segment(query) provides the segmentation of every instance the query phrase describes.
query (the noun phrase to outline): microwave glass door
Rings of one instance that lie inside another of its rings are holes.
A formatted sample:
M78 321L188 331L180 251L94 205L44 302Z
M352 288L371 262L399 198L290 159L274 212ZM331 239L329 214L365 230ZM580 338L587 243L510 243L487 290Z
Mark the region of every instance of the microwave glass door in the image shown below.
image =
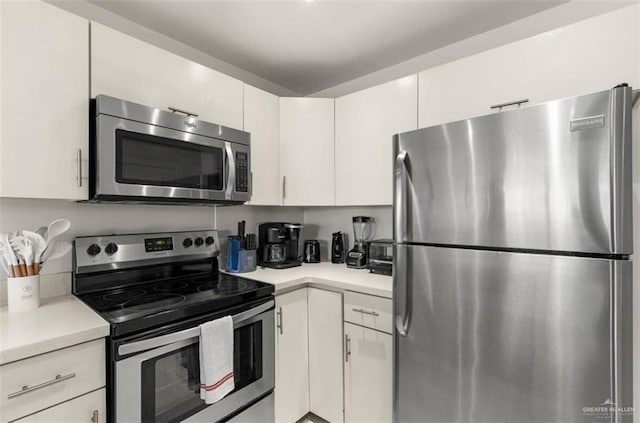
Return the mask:
M143 185L176 187L222 191L223 187L224 169L224 149L155 136L116 129L116 179L117 183Z
M178 422L206 407L204 401L200 399L199 350L198 342L194 343L148 359L141 363L141 422L154 422L161 423ZM235 392L261 378L263 374L262 340L263 336L263 320L257 321L234 329L234 374Z

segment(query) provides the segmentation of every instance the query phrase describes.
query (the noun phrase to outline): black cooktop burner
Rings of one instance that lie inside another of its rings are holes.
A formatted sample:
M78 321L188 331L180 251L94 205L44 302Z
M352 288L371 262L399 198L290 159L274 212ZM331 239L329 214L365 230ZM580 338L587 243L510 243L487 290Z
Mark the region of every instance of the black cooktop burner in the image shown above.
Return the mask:
M121 303L132 299L137 298L146 294L146 289L137 289L132 289L124 290L120 290L110 293L103 295L103 300L107 302L112 302Z
M161 292L174 292L178 290L181 290L185 288L189 285L187 282L161 282L153 285L153 290Z
M156 295L144 296L127 302L122 305L123 309L135 310L136 311L156 310L162 308L166 308L171 306L175 306L185 301L185 297L183 295L173 294L158 294Z

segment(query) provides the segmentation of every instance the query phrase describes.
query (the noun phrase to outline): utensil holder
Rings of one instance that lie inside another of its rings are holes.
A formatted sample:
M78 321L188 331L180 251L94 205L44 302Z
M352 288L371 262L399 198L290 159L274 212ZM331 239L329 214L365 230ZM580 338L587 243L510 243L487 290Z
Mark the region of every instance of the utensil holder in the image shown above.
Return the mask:
M35 275L33 276L21 277L13 278L11 277L7 279L8 305L8 312L19 312L37 309L40 304L40 296L39 291L40 279L40 275Z

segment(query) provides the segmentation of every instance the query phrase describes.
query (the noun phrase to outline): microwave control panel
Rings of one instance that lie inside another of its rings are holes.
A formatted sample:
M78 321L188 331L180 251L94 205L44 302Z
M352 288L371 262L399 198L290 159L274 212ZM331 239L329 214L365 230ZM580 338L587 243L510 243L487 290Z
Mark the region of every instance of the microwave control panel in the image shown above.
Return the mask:
M237 152L236 155L236 179L235 183L237 192L248 192L249 176L249 170L248 155L247 153Z

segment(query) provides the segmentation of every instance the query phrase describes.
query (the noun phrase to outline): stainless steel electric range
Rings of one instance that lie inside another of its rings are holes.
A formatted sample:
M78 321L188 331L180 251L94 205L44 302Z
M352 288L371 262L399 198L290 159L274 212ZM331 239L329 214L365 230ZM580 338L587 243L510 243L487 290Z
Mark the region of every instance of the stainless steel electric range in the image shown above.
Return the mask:
M110 323L110 335L107 342L107 394L108 420L112 422L273 422L274 356L274 314L273 285L218 273L219 239L215 230L200 231L82 237L75 239L73 293ZM234 368L235 390L217 403L208 405L200 399L199 360L199 324L231 314L234 324Z

